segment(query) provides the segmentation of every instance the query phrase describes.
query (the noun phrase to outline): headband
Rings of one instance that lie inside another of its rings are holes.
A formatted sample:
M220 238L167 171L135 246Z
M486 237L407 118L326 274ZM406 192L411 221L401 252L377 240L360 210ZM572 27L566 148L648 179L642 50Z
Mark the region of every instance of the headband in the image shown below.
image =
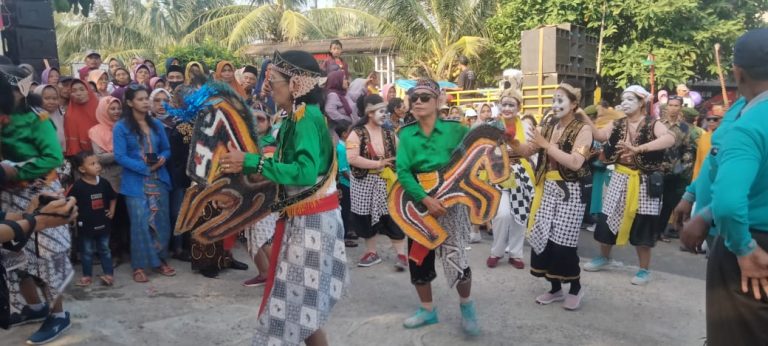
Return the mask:
M581 90L580 88L576 88L566 83L562 83L557 87L566 91L575 96L577 102L581 102Z
M376 111L383 108L386 108L388 104L385 102L380 102L382 103L374 104L370 104L366 106L365 111L366 114Z
M270 68L275 71L279 72L289 77L289 83L294 99L301 97L307 94L316 86L325 84L326 77L321 77L321 73L317 71L313 71L297 66L283 58L278 51L275 51Z
M409 90L409 95L413 95L420 91L425 92L432 94L435 98L439 97L440 93L440 89L438 84L430 79L426 79L422 78L417 81L415 86Z
M26 77L20 77L7 73L3 71L0 71L0 75L12 86L17 87L21 94L26 98L30 93L33 82L33 77L31 74Z

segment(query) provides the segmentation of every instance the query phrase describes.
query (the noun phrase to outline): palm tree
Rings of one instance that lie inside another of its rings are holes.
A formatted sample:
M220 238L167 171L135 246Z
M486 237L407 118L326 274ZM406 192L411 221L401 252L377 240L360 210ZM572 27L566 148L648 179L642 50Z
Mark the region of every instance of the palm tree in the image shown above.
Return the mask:
M493 15L499 4L498 0L358 0L361 6L381 18L381 33L395 38L395 43L400 49L401 54L409 61L422 66L433 78L448 79L455 66L454 62L460 54L476 59L485 47L490 44L484 22Z
M317 39L333 37L346 37L376 35L381 24L379 18L363 11L351 8L334 7L330 8L307 8L307 1L295 0L256 0L246 5L234 5L213 9L203 13L191 21L187 27L188 34L183 39L182 43L192 43L210 39L218 40L233 51L255 42L295 42L308 39Z
M80 53L86 49L96 49L106 56L115 57L126 60L136 56L155 56L163 49L176 43L187 27L187 23L201 11L231 5L233 0L187 0L183 1L165 0L111 0L105 3L98 2L88 18L70 13L56 15L56 26L59 54L65 62L81 61Z

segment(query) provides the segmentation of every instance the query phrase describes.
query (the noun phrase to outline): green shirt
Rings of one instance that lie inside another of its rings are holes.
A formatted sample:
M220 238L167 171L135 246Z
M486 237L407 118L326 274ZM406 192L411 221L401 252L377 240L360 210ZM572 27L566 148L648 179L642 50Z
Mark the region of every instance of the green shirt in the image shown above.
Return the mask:
M274 137L272 136L271 131L269 131L265 134L259 136L259 147L262 149L266 147L273 146L277 143Z
M2 127L1 138L3 159L22 164L17 166L18 173L16 179L22 181L27 181L40 178L62 165L64 158L54 125L50 119L43 119L37 114L32 112L10 115L10 122Z
M399 142L396 159L396 166L398 179L407 193L418 202L428 195L415 178L415 174L435 171L443 167L450 161L452 153L461 142L469 129L456 121L449 121L437 119L433 130L429 136L425 135L416 122L401 128L399 132Z
M277 184L299 186L311 186L316 183L318 177L327 173L332 163L334 150L325 120L317 105L307 105L303 117L298 121L293 120L292 115L282 121L277 140L277 149L274 157L264 159L262 175ZM261 155L246 153L244 162L243 173L248 174L256 172Z

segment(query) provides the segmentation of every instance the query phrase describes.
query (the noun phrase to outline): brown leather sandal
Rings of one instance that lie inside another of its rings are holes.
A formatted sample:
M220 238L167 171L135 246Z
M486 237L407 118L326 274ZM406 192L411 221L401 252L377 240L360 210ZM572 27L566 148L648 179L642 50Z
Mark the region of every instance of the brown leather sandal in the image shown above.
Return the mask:
M133 273L133 280L138 283L145 283L149 281L146 275L142 269L135 269Z

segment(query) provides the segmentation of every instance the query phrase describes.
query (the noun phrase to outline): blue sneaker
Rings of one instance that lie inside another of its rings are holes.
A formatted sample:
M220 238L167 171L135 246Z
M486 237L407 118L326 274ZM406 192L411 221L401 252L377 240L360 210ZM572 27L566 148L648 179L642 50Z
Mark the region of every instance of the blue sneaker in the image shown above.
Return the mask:
M27 344L32 345L41 345L52 341L60 336L71 327L70 315L69 312L65 312L65 317L61 318L57 318L50 314L38 331L33 334L27 340Z
M421 306L418 311L412 316L408 318L404 321L403 326L408 329L413 329L435 324L439 322L437 313L437 309L433 307L432 311L428 311Z
M634 286L635 285L643 286L648 284L651 278L650 277L650 271L649 271L645 269L640 269L632 279L631 282Z
M473 301L467 302L469 303L460 304L461 313L462 317L462 326L465 333L470 336L476 336L480 334L480 328L477 319L475 306Z
M11 314L10 319L10 325L14 327L30 323L39 322L45 320L50 313L50 309L48 303L44 303L44 308L38 311L33 310L30 306L24 306L20 313L15 313Z
M584 265L584 270L590 272L595 272L603 270L611 264L611 262L607 257L600 256L593 258L591 261Z

